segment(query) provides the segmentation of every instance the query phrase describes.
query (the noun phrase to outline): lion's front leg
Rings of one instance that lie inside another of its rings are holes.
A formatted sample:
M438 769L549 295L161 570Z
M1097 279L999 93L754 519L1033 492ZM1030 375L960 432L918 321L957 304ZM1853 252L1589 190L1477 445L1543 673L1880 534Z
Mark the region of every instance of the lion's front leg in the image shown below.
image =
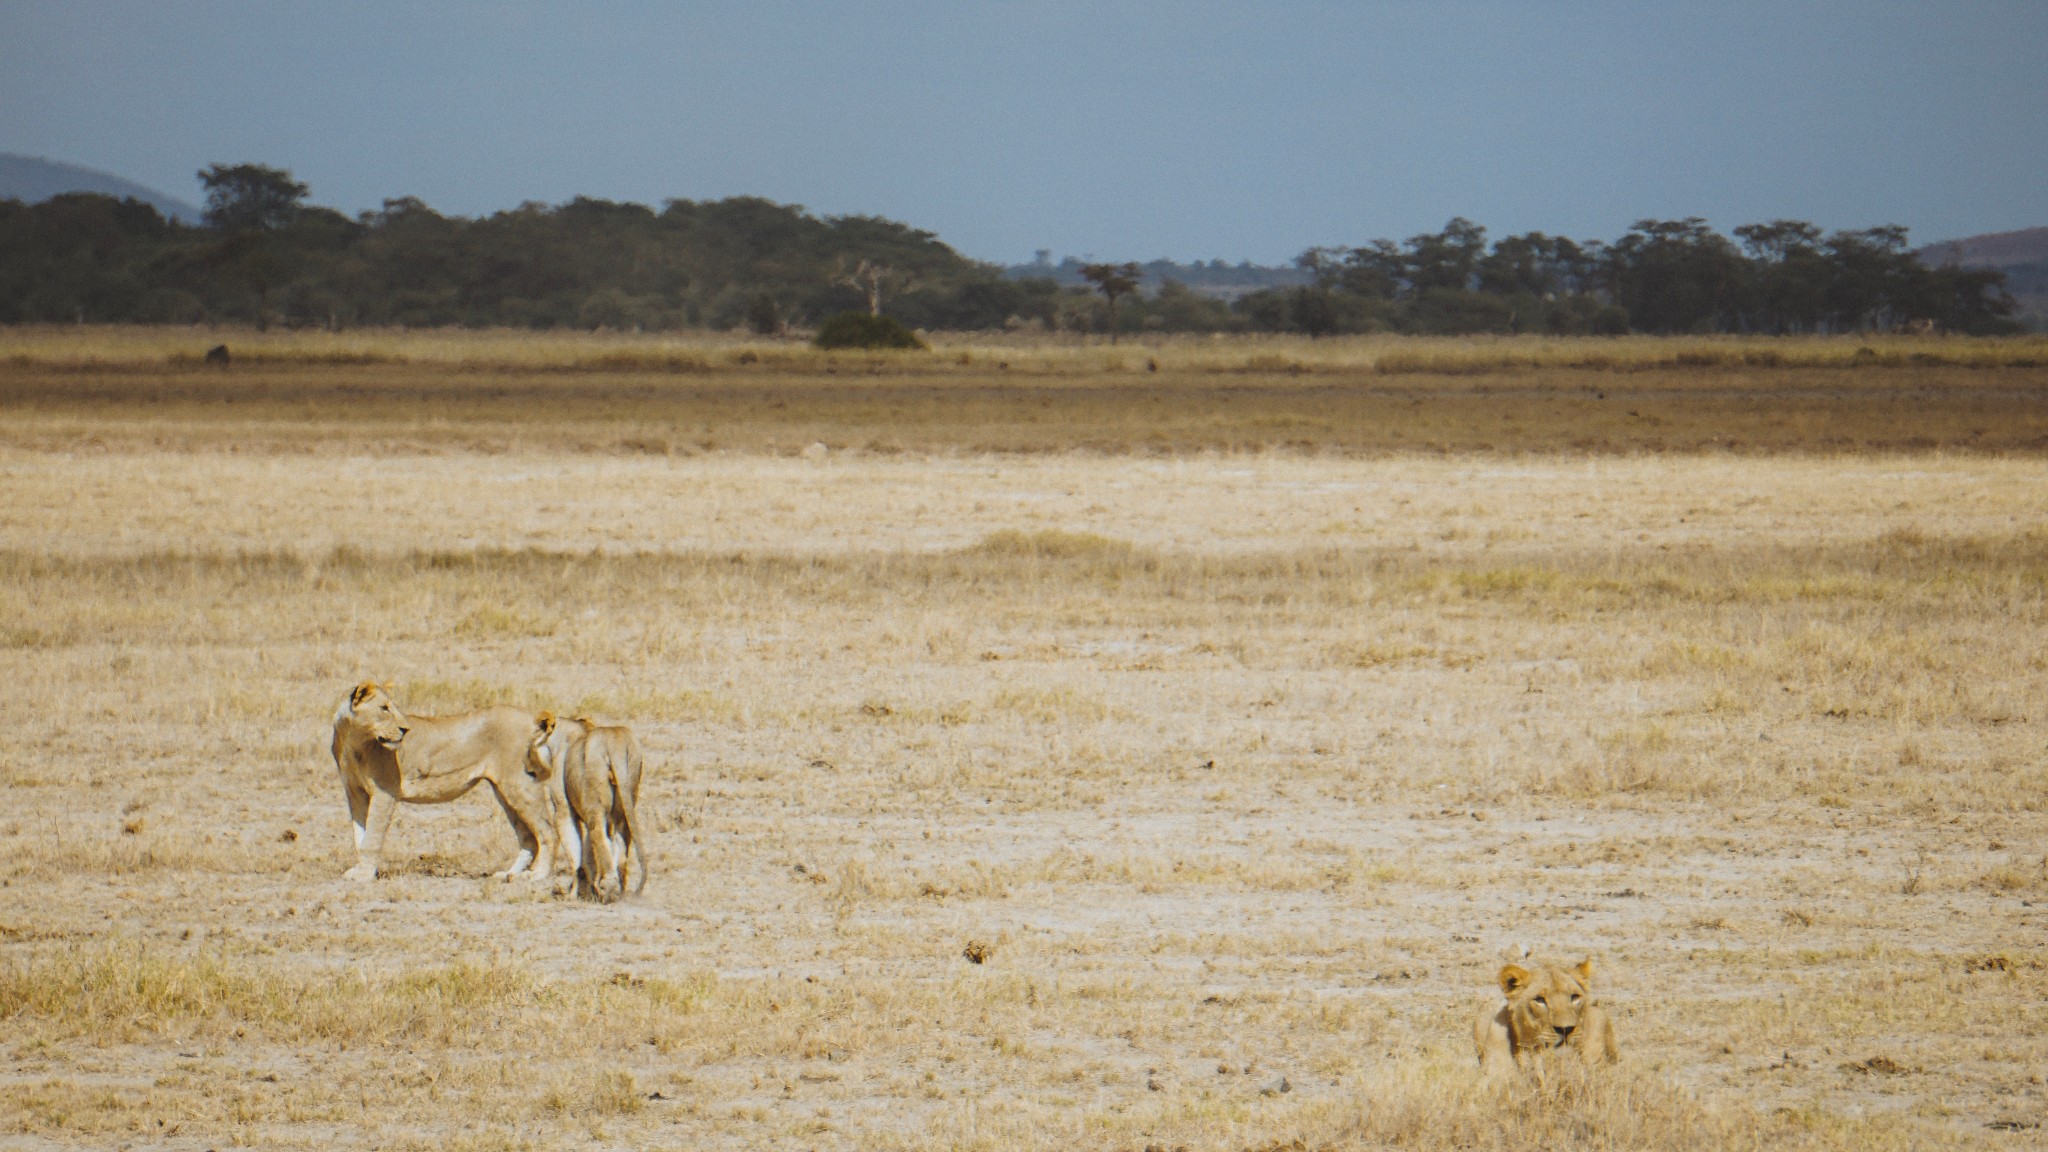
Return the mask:
M360 854L366 838L366 826L370 805L370 792L344 776L343 782L345 797L348 806L352 827L354 848Z
M398 805L397 798L382 790L372 788L365 797L366 809L358 815L357 796L352 788L350 796L351 814L356 819L357 863L344 874L346 879L361 882L374 880L378 873L384 840Z

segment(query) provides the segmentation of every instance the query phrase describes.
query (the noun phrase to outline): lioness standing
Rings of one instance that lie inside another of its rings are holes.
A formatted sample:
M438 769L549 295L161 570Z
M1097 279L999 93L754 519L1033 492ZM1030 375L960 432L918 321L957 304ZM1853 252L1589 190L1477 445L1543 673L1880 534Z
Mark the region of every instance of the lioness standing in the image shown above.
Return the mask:
M648 870L635 814L643 766L639 748L630 730L623 726L600 726L584 716L560 720L543 711L537 719L527 756L528 772L548 787L564 854L577 861L578 889L609 903L624 892L627 854L634 856L635 893L645 888Z
M481 782L489 783L521 846L515 861L497 876L507 878L528 872L530 867L542 877L550 875L556 838L549 814L547 789L526 772L527 751L536 725L533 715L504 705L447 717L406 716L379 685L368 681L354 688L334 714L332 754L344 788L354 828L358 862L345 874L349 880L366 881L376 878L384 840L398 803L444 803L457 799Z
M1604 1060L1612 1064L1620 1058L1613 1021L1591 996L1592 961L1588 958L1576 966L1540 965L1535 972L1512 963L1501 968L1497 979L1507 999L1502 1007L1484 1012L1475 1024L1474 1036L1481 1067L1499 1073L1545 1051L1568 1048L1588 1065Z

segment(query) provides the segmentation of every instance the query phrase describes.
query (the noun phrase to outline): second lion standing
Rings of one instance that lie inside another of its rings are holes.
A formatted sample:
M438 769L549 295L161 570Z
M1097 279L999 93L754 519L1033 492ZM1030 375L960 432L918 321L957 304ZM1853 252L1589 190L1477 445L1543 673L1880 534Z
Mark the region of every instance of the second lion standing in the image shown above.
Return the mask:
M554 821L565 854L577 861L578 890L608 902L624 893L628 854L633 858L635 893L645 887L647 867L636 816L642 761L637 742L627 727L597 725L586 717L558 719L545 711L536 718L537 728L528 755L528 772L547 784Z

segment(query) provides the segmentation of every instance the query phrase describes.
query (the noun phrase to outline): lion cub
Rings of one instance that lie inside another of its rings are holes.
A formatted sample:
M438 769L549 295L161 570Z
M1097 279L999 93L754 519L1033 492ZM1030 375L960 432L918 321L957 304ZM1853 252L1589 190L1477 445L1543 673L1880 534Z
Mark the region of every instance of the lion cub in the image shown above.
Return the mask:
M1571 968L1546 964L1533 971L1511 963L1500 969L1497 979L1507 999L1503 1006L1484 1012L1475 1024L1474 1038L1481 1066L1491 1071L1503 1071L1545 1051L1569 1048L1587 1064L1618 1061L1619 1051L1612 1020L1589 993L1594 964L1588 959Z
M578 890L610 903L624 892L628 853L634 858L635 893L643 889L648 875L644 850L635 815L643 765L637 742L626 726L599 726L585 716L559 720L545 711L537 716L528 754L528 773L547 784L565 854L577 861Z

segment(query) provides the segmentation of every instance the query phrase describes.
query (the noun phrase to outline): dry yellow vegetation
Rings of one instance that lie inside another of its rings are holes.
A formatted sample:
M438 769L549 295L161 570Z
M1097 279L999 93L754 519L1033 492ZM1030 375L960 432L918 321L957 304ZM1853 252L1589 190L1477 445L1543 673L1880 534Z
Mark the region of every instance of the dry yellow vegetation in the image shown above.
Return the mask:
M1025 337L940 341L933 353L827 354L793 342L692 341L629 335L218 333L194 330L56 328L0 331L0 406L22 417L0 427L0 444L39 451L164 450L277 454L414 455L447 451L677 457L851 452L868 455L1284 453L1351 456L1697 453L1832 455L1874 452L2039 453L2048 448L2048 339L1831 338L1825 339L1177 339L1115 346ZM200 352L218 336L241 350L228 369L202 363Z
M1188 335L1143 337L1111 345L1102 337L1029 333L930 333L930 353L819 351L797 340L733 335L505 330L355 331L214 329L155 326L23 325L0 330L0 363L95 370L207 367L203 355L215 342L229 344L235 364L282 366L407 365L451 369L706 374L881 370L892 376L949 373L961 368L1073 377L1136 372L1436 374L1562 368L1633 371L1667 368L1857 368L1941 365L1983 368L2048 367L2048 337L1968 338L1866 334L1826 337L1701 336L1697 337L1381 336L1317 339L1279 335Z
M2040 704L2048 687L2048 462L2041 451L2043 370L2005 344L1948 343L1956 362L1835 367L1676 363L1688 343L1611 342L1661 366L1387 373L1357 358L1438 355L1435 344L1290 347L1351 367L1228 375L1172 359L1262 352L1119 346L1132 385L1085 361L1110 349L1024 347L1049 365L1025 394L1048 415L1019 433L1019 400L974 359L966 367L736 364L705 374L506 365L586 338L366 334L377 362L171 365L192 333L0 332L0 660L11 732L0 757L0 1146L1092 1148L2021 1148L2048 1132L2048 781ZM369 676L420 712L506 702L630 721L647 747L648 890L610 908L485 879L511 845L487 798L400 813L377 885L345 884L350 831L324 741L335 700ZM1470 1021L1521 952L1595 961L1627 1055L1617 1070L1483 1082L1470 1058ZM1581 414L1499 424L1582 382L1690 423L1659 445ZM1256 422L1292 410L1324 421L1307 436L1261 434ZM715 361L753 346L696 342L674 353ZM858 388L916 398L861 408ZM1393 443L1434 426L1437 451ZM1330 375L1320 408L1294 389ZM338 338L272 335L286 351Z

